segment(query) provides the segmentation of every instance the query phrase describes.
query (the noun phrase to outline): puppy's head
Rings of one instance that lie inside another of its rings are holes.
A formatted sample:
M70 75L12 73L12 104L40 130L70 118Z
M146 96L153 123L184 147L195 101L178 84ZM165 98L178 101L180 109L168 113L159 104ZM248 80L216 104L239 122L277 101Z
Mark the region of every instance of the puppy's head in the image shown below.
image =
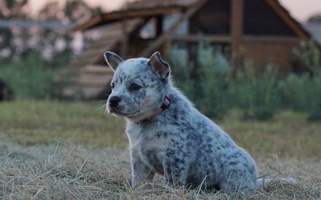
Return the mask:
M108 98L106 106L108 111L109 112L136 122L140 121L149 117L155 113L159 109L162 104L169 87L169 81L170 67L161 57L160 52L155 52L149 59L143 58L137 58L125 60L121 59L117 54L108 51L104 54L107 64L111 67L114 72L114 76L111 82L112 92Z

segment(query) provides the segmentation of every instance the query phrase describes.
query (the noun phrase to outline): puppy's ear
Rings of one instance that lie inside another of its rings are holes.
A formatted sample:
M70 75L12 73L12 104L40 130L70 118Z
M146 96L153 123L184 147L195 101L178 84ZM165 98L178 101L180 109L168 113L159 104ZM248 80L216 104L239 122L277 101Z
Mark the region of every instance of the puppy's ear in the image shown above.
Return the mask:
M151 68L156 74L160 75L160 78L163 79L167 78L169 76L170 70L170 66L162 59L161 54L157 51L151 56L148 63Z
M122 58L116 54L110 51L108 51L104 53L104 56L107 63L112 69L114 72L122 61L123 62Z

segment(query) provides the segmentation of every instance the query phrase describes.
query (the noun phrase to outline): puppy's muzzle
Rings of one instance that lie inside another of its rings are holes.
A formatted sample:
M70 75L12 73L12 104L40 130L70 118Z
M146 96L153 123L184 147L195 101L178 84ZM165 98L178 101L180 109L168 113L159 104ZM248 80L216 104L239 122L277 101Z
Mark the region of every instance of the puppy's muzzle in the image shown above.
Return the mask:
M114 96L110 98L109 101L109 105L111 108L115 108L118 107L121 100L121 98L117 96Z

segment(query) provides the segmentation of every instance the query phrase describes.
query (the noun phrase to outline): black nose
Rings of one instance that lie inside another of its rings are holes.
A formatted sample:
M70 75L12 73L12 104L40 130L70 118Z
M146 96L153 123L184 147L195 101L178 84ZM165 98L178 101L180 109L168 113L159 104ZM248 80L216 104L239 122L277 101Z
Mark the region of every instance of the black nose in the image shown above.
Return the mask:
M121 101L121 98L117 96L114 96L110 98L109 101L109 105L112 107L117 107L118 106L120 101Z

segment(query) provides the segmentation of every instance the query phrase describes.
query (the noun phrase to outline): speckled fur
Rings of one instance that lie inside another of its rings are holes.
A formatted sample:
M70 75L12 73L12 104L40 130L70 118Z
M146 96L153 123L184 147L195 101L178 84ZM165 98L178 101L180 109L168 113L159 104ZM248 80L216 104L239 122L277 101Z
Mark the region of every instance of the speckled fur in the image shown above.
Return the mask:
M151 181L155 173L163 174L166 182L170 184L196 187L200 186L207 189L214 188L230 193L239 192L246 194L251 194L255 193L257 186L256 178L257 172L255 163L249 154L235 143L219 126L198 111L186 97L177 89L173 86L169 76L170 69L157 52L149 59L141 58L130 59L125 61L112 52L106 52L105 57L107 62L115 72L112 82L114 88L107 101L107 110L115 115L125 117L127 121L126 131L129 140L132 172L132 186L137 186L146 181ZM169 107L152 120L143 120L155 113L160 107L166 94L171 100ZM117 106L112 106L109 100L116 97L120 99ZM134 84L141 86L138 90L133 91L129 88Z

